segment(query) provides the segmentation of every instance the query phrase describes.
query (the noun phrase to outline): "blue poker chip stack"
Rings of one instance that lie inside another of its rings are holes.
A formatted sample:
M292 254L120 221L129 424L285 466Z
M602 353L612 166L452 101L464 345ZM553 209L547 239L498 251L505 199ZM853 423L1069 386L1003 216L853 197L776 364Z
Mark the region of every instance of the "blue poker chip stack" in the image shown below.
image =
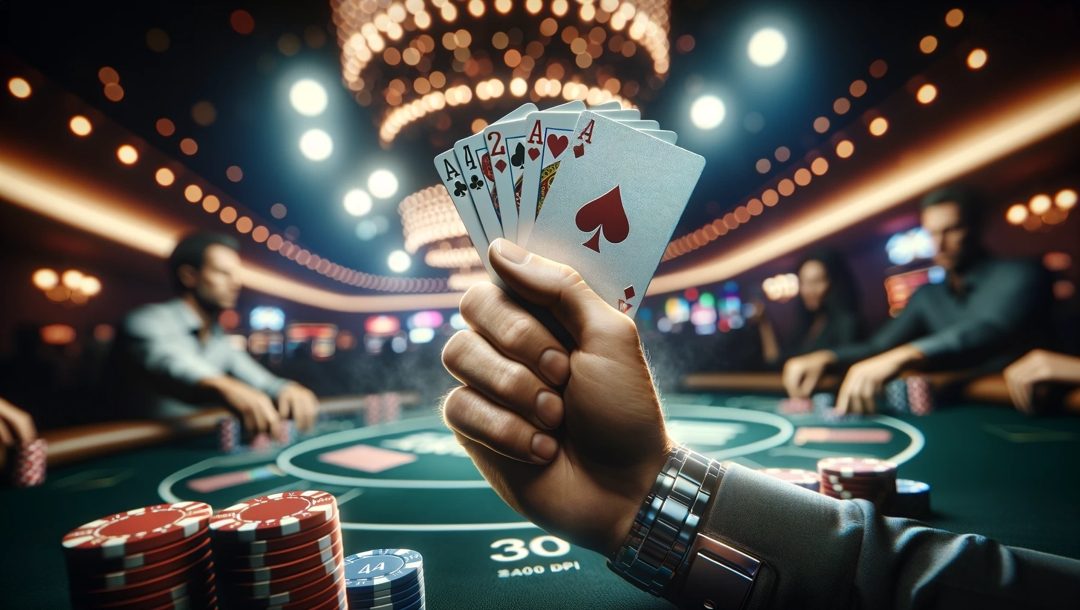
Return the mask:
M418 610L426 608L423 572L423 559L419 552L407 549L378 549L351 555L345 558L345 584L350 609L393 610Z

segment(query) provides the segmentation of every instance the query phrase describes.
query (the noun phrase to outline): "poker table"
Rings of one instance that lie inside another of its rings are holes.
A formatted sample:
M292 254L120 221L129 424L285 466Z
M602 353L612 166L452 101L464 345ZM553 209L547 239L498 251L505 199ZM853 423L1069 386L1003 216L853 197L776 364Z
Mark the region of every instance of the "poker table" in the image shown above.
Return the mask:
M264 452L223 454L204 422L199 432L149 444L123 443L122 434L113 433L123 451L94 453L79 461L69 456L51 467L42 487L1 490L0 606L7 608L67 608L66 573L59 539L70 529L92 519L134 507L181 500L202 500L218 508L280 489L322 489L336 494L340 506L346 554L379 548L410 548L423 554L428 608L548 608L565 607L670 608L611 574L601 556L568 543L533 526L504 505L483 480L441 422L434 404L421 403L405 410L401 420L365 426L348 417L323 420L315 432L286 447ZM780 392L742 388L725 391L701 391L666 395L664 403L672 436L703 453L752 467L796 467L814 470L817 459L834 454L887 458L899 463L899 476L931 484L933 512L926 521L949 530L982 533L1005 543L1080 558L1080 418L1066 416L1030 418L989 402L959 401L926 416L878 416L836 421L817 413L779 414ZM874 443L838 443L799 431L850 427L884 430ZM57 457L72 438L57 434Z

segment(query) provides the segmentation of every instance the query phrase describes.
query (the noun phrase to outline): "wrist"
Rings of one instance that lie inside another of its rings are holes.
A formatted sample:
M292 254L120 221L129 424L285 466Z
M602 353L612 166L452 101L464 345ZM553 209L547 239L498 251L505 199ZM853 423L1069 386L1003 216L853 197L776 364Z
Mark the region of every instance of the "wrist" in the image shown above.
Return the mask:
M694 453L683 447L676 447L670 451L649 492L638 509L622 544L609 559L609 568L638 587L658 596L670 596L674 577L686 563L699 526L723 475L723 469L719 462Z

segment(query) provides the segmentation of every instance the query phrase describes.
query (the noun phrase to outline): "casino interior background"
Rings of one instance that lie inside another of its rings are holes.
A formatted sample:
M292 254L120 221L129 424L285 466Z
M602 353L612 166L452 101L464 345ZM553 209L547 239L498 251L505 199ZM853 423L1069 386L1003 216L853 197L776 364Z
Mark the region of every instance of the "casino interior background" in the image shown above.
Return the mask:
M1077 56L1075 7L1068 3L886 4L849 3L828 11L793 2L556 2L477 2L150 3L113 11L98 3L5 3L0 118L0 274L4 287L0 348L5 364L1 389L50 427L92 415L81 403L122 311L169 295L161 261L178 235L196 228L230 231L243 238L247 288L239 306L221 319L226 329L261 358L326 395L369 390L381 385L424 386L434 397L450 382L438 363L438 348L460 321L454 314L459 292L484 275L427 160L457 137L523 101L620 100L681 134L680 144L708 157L707 169L668 247L638 321L663 383L675 385L684 371L755 368L757 342L746 326L763 303L783 334L797 284L791 274L798 258L814 245L839 248L855 268L862 311L874 327L901 308L912 287L932 279L925 236L917 230L917 198L935 186L961 180L989 193L991 250L1007 255L1039 256L1057 276L1054 289L1062 322L1075 337L1077 265ZM772 27L782 40L758 39L765 64L782 44L777 64L760 66L746 52L752 34ZM389 14L369 24L369 10Z
M855 272L858 306L871 329L899 313L917 286L942 280L929 237L919 227L919 199L938 187L962 182L985 194L987 246L995 255L1036 258L1052 275L1056 349L1080 355L1080 211L1080 58L1078 6L1069 2L837 2L665 0L330 0L295 2L0 2L0 396L31 413L40 430L63 433L111 416L99 383L120 318L135 306L171 297L165 261L179 237L194 230L223 231L242 241L244 292L219 321L234 342L280 376L297 380L327 399L389 393L411 397L403 408L428 418L453 382L440 363L441 347L464 323L456 308L463 291L487 276L430 161L432 156L528 100L543 107L574 99L593 104L614 100L679 133L679 145L706 157L707 166L670 241L636 320L664 395L691 395L693 390L782 391L755 381L778 370L763 363L758 325L765 315L782 337L794 332L798 289L796 266L807 253L824 246L840 252ZM1000 404L925 421L927 448L919 455L920 431L890 427L880 458L895 450L913 456L910 476L944 478L938 524L951 529L979 528L1008 542L1077 557L1077 492L1055 480L1061 469L1027 467L1015 493L996 492L997 474L954 453L976 418L1015 432L1007 395L998 390L971 400ZM494 571L456 563L459 545L486 559L490 540L446 533L446 549L421 536L427 515L388 492L389 500L363 507L393 521L401 510L422 525L386 543L423 545L445 567L429 583L454 595L442 607L476 607L453 587L461 579L492 593L491 608L522 595L497 589ZM116 492L130 506L168 498L160 479L179 485L188 465L155 437L140 442L151 459ZM75 493L49 488L17 515L48 514L51 537L98 513L121 509L87 493L65 513L46 494ZM463 519L518 520L486 487L482 506L426 495ZM1046 462L1074 460L1079 430L1066 418L1039 449ZM1025 446L992 439L983 448L1005 470L1032 458ZM82 466L106 471L131 467L102 449ZM59 568L59 551L43 544L24 563ZM22 602L50 595L51 580L27 584ZM724 412L762 439L766 429L732 409ZM1035 492L1044 517L1015 518ZM224 506L235 500L230 489L202 497ZM607 591L611 583L598 576L581 590ZM4 538L39 543L20 528ZM0 590L22 575L4 568ZM436 439L436 458L454 453Z

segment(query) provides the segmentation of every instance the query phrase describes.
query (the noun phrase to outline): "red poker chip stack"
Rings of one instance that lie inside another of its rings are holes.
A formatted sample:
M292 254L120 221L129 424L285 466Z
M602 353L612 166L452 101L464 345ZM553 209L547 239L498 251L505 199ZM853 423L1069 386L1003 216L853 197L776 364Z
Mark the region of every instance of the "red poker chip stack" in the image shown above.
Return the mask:
M31 487L43 485L46 477L47 449L47 441L41 438L37 438L17 450L11 472L11 482L14 487Z
M74 608L129 610L151 608L217 608L217 601L208 523L212 512L209 505L197 501L149 506L111 515L85 524L66 534L62 540L69 578L70 596Z
M336 500L332 494L321 491L288 491L247 500L217 513L210 520L211 537L217 569L218 589L227 608L347 608L344 582L344 551Z
M932 391L928 379L922 376L915 375L904 378L907 386L908 407L911 413L915 415L927 415L933 412L934 408Z
M843 457L822 458L818 463L818 473L820 484L820 492L831 497L841 499L864 499L872 502L880 509L889 505L896 493L897 467L895 463L873 458Z

